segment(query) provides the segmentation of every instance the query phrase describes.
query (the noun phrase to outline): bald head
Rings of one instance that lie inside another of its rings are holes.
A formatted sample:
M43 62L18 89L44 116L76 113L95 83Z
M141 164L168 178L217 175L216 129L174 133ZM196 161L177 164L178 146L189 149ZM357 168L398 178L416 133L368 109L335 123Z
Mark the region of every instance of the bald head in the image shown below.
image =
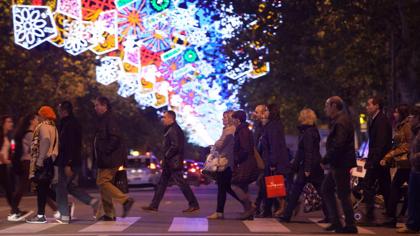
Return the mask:
M324 110L326 114L329 118L334 118L337 114L339 112L343 110L344 108L344 102L341 97L337 96L333 96L329 98L328 98L325 103L325 107Z

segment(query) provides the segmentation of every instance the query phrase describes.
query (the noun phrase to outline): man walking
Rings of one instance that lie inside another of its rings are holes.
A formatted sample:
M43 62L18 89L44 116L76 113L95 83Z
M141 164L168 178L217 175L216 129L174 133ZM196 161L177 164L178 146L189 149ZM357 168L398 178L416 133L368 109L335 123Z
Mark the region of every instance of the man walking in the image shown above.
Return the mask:
M58 127L60 143L59 144L59 154L54 164L58 167L58 182L56 188L57 200L59 211L61 216L57 215L56 218L57 221L65 223L71 214L68 207L68 192L83 203L92 207L95 216L99 203L98 199L92 197L84 191L77 187L78 181L81 171L82 158L81 154L82 142L82 132L80 123L73 114L73 107L71 102L67 101L63 101L58 108L60 118L60 122Z
M172 111L166 111L162 117L162 121L165 127L163 147L164 158L162 164L163 170L156 190L151 203L149 206L142 207L143 210L156 212L163 197L170 179L172 178L175 184L179 186L186 199L188 200L189 206L187 209L183 210L184 213L188 213L197 212L199 209L199 204L190 187L184 179L183 176L183 159L185 138L183 132L176 121L176 114Z
M324 230L333 231L337 233L357 233L357 229L355 225L353 208L350 196L351 192L350 185L350 169L356 166L356 161L354 143L354 128L350 118L344 111L344 102L338 95L328 98L325 104L325 114L331 119L330 128L330 132L327 139L326 148L327 153L321 161L322 164L331 166L329 172L324 179L322 186L323 195L329 214L331 225ZM345 225L343 228L338 212L336 200L336 193L341 204L345 217Z
M368 99L366 109L367 113L370 117L368 133L369 133L369 151L367 160L365 164L366 174L363 183L363 189L364 199L366 203L366 219L361 223L365 226L374 226L374 200L376 193L376 182L379 184L380 190L384 197L386 207L387 206L389 194L389 189L391 182L390 171L388 167L382 167L379 162L392 147L392 128L387 118L382 110L383 106L381 99L375 96Z
M94 140L94 150L98 168L97 181L96 180L98 187L99 185L103 208L105 214L97 219L101 221L116 221L114 206L112 200L114 199L123 205L123 212L122 217L126 217L134 204L134 200L125 194L113 184L113 180L120 166L122 166L126 163L127 157L127 150L117 123L111 111L111 106L109 100L105 97L98 97L94 102L95 110L99 118L96 126L96 130Z

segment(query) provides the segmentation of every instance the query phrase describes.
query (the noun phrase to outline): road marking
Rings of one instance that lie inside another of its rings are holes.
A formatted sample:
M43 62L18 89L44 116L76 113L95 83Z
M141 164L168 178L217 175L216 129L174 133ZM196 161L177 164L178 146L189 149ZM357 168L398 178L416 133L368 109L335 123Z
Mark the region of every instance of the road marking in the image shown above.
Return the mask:
M122 232L136 222L142 218L140 217L127 217L123 218L117 217L117 221L99 221L94 224L87 227L79 231L80 232Z
M358 232L358 234L375 234L374 232L365 228L357 226ZM309 218L309 220L315 223L321 227L324 228L325 228L330 224L322 223L318 223L319 220L321 220L321 218Z
M269 218L257 218L252 221L242 221L246 226L249 230L250 232L259 233L265 233L263 232L272 233L283 233L290 232L290 230L282 224L275 219Z
M5 228L7 229L0 230L0 234L15 233L36 233L47 229L61 224L57 223L46 223L34 224L26 223L22 223L11 227Z
M168 231L171 232L207 232L208 230L208 220L205 218L194 218L178 217L174 217L171 225Z

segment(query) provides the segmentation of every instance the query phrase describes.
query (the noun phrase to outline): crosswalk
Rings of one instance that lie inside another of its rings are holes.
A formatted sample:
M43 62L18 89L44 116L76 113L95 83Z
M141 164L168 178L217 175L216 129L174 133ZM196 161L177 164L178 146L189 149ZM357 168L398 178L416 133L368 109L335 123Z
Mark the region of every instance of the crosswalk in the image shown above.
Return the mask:
M211 221L202 217L173 217L167 220L168 225L158 220L152 219L151 220L144 216L140 217L135 217L117 218L116 222L76 221L69 225L54 223L50 218L47 224L32 224L22 223L1 225L0 230L0 235L16 234L23 235L33 235L40 234L45 235L56 234L85 235L107 235L108 232L113 235L124 234L133 235L136 233L140 235L186 235L183 233L191 233L195 235L256 235L260 234L267 235L296 233L296 227L291 227L290 223L279 223L276 219L266 218L256 219L252 221L237 221L233 220L217 221ZM317 234L326 234L321 229L327 225L316 222L320 219L309 218L309 223L314 227L318 227ZM226 234L218 228L227 226L225 225L230 225L239 230L239 233L233 232ZM358 227L360 234L371 235L376 233L369 229ZM304 229L300 228L299 233L304 233Z

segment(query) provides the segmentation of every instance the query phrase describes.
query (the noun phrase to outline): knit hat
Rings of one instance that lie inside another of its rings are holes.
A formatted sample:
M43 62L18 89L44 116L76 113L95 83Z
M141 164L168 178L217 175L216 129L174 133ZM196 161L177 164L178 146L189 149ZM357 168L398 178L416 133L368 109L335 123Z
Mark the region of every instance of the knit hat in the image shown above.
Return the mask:
M56 120L56 115L53 109L49 106L43 106L39 109L38 114L38 115L44 118L52 120Z

